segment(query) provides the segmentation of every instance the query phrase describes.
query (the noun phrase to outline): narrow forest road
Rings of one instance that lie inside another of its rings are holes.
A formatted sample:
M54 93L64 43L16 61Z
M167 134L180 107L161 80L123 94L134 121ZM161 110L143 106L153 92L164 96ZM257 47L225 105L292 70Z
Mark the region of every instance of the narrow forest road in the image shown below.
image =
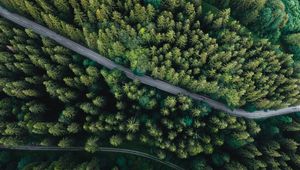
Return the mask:
M202 95L190 92L184 89L170 84L160 80L154 79L148 76L137 76L129 69L117 64L112 61L89 49L79 44L56 33L43 26L40 25L17 14L10 12L4 8L0 6L0 15L5 18L21 26L32 30L36 33L42 36L47 37L55 41L59 44L73 51L94 61L100 64L109 69L117 69L125 73L127 77L133 80L138 80L142 83L172 94L176 95L181 94L185 95L197 100L205 102L213 108L219 110L226 112L232 115L253 119L264 118L292 113L296 112L300 112L300 106L288 107L283 109L275 110L269 110L265 111L263 110L252 112L248 112L244 110L240 109L230 109L225 105L217 101L211 99Z
M127 149L118 148L104 147L99 147L97 151L98 152L103 152L118 153L122 153L134 155L142 157L153 160L153 161L158 162L173 169L178 170L184 170L184 169L172 163L165 161L161 160L158 158L149 154L133 150ZM0 146L0 149L14 150L31 151L85 151L83 147L70 147L64 148L58 147L38 146Z

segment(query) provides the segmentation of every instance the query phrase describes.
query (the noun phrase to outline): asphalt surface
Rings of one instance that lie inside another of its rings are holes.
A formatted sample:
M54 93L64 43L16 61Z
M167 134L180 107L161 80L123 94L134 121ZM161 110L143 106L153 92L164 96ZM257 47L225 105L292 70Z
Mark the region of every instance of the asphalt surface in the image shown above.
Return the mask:
M158 162L173 169L178 170L184 170L184 169L172 163L165 161L161 160L158 158L149 154L133 150L127 149L118 148L104 147L99 147L98 152L103 152L118 153L122 153L134 155L142 157L153 160L153 161ZM70 147L64 148L58 147L38 146L0 146L0 149L14 150L29 151L85 151L83 147Z
M56 33L45 27L40 25L17 14L10 12L4 8L0 6L0 15L5 18L21 26L32 30L36 33L42 36L47 37L55 41L59 44L73 51L94 61L100 64L109 69L117 69L125 73L127 77L133 80L138 80L142 83L153 87L174 95L182 94L190 97L196 100L205 102L213 108L227 113L233 115L253 119L265 118L297 112L300 112L300 105L276 110L263 110L252 112L248 112L244 110L240 109L230 109L225 105L217 101L213 100L206 96L190 92L184 89L170 84L166 82L160 80L154 79L148 76L137 76L129 69L117 64L112 61L89 49L75 42Z

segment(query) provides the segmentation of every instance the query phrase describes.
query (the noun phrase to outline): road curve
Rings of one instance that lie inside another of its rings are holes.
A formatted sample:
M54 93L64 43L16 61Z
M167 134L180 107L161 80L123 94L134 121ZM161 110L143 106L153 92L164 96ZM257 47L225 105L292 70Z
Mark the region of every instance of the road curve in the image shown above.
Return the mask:
M10 12L4 8L0 6L0 16L1 16L21 26L32 30L36 33L49 38L55 41L59 44L73 51L94 61L100 64L109 69L117 69L125 73L127 77L133 80L138 80L142 83L153 87L169 93L175 95L182 94L190 97L196 100L205 102L213 108L219 110L223 111L232 115L253 119L264 118L292 113L296 112L300 112L300 105L298 106L288 107L283 109L273 110L263 110L252 112L248 112L244 110L240 109L230 109L225 105L217 101L211 99L205 96L190 92L184 89L170 84L160 80L154 79L148 76L137 76L129 69L117 64L112 61L89 49L79 44L56 33L43 26L40 25L17 14Z
M184 169L172 163L165 161L163 161L156 157L149 154L138 151L127 149L118 148L104 147L99 147L98 152L103 152L118 153L122 153L134 155L142 157L153 160L171 168L177 170L184 170ZM64 148L58 147L38 146L5 146L1 145L0 148L1 149L16 150L20 150L25 151L23 150L30 151L84 151L86 150L82 147L68 147Z

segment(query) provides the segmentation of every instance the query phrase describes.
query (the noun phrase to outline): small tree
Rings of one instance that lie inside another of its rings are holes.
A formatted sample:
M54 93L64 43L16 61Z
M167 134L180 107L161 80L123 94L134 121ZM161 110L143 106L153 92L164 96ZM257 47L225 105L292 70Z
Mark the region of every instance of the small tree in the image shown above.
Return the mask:
M114 146L119 146L122 142L122 138L119 136L117 135L115 135L111 137L110 140L110 144Z
M99 140L99 138L97 137L92 137L88 138L87 142L86 140L85 149L86 151L94 153L95 152L98 150L98 144L97 144Z

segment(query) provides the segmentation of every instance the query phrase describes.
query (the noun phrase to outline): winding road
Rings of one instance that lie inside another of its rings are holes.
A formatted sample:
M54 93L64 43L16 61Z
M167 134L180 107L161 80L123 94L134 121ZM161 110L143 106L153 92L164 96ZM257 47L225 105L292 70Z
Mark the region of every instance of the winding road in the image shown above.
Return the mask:
M134 155L146 158L162 164L176 170L184 170L184 169L172 163L165 161L163 161L156 157L145 153L133 150L127 149L118 148L104 147L99 147L98 152L103 152L118 153L122 153ZM0 149L16 150L29 151L85 151L83 147L70 147L62 148L58 147L38 146L0 146Z
M211 99L205 96L190 92L184 89L170 84L160 80L154 79L148 76L137 76L129 69L117 64L112 61L89 49L77 43L54 32L47 28L17 14L10 12L4 8L0 6L0 15L5 18L21 26L32 30L36 33L42 36L47 37L55 41L59 44L73 51L94 61L100 64L109 69L117 69L125 73L127 77L133 80L138 80L142 83L153 87L169 93L175 95L182 94L190 97L196 100L205 102L213 108L227 113L233 115L252 119L265 118L297 112L300 112L300 105L276 110L263 110L252 112L248 112L244 110L240 109L230 109L225 105L217 101Z

